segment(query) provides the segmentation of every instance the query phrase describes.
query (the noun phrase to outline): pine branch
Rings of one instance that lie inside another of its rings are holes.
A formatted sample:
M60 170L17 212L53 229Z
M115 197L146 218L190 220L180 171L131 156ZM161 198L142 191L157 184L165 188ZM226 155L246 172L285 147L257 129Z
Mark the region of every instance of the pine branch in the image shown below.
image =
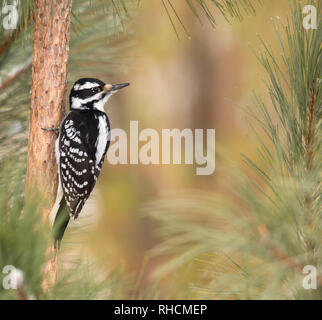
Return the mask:
M309 170L311 170L312 164L312 155L313 151L312 146L312 129L314 112L315 98L315 96L314 89L311 89L310 102L309 115L308 120L308 124L307 143L307 147L306 147L308 155L307 168Z
M277 247L272 243L269 241L268 236L268 232L267 228L263 225L260 225L257 229L260 238L260 242L263 243L266 248L271 255L278 261L286 265L290 268L298 272L302 273L302 271L304 267L304 265L297 263L292 257L288 255L281 249ZM318 282L321 286L322 284L322 278L318 276Z
M22 75L30 69L32 65L32 61L30 60L22 67L12 75L5 81L2 83L0 83L0 91L5 89L6 88L12 83L16 80Z
M313 152L313 130L314 114L315 100L316 102L315 96L315 92L313 88L311 88L310 91L310 100L308 120L308 126L307 141L305 150L307 154L307 161L306 168L309 173L312 170ZM313 231L313 227L314 228L311 211L312 201L312 199L311 195L307 195L306 200L306 219L309 226ZM315 248L314 242L313 244L312 241L307 240L306 242L307 250L310 251L314 252ZM314 261L312 261L312 264L314 264Z

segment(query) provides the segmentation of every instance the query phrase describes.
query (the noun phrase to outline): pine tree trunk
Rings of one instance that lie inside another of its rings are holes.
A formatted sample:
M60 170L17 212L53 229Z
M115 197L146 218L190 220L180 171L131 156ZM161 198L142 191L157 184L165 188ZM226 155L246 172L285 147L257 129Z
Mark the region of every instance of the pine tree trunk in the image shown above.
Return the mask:
M34 11L33 20L34 21L33 42L32 77L29 143L28 147L27 188L33 188L41 191L48 201L48 206L43 215L47 217L55 199L58 181L57 176L57 168L54 151L57 134L52 131L45 131L41 128L47 128L58 127L64 115L66 86L67 68L69 52L70 24L70 20L72 0L33 0Z

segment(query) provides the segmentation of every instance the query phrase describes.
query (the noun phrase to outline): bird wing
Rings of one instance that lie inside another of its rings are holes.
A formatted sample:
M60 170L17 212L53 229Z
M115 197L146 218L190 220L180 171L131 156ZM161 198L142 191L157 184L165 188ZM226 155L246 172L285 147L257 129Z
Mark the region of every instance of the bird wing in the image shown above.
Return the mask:
M74 113L70 113L63 122L59 141L60 161L60 178L64 195L69 211L70 215L76 219L93 189L95 185L96 180L95 176L97 171L95 161L95 154L93 154L89 133L81 129L86 125L78 115Z

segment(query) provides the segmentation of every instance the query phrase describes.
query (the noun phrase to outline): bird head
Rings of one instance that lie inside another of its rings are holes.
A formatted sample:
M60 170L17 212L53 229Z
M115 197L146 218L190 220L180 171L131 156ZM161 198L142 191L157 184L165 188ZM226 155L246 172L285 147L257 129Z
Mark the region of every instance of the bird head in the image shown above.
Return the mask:
M70 110L95 110L104 111L104 105L108 100L110 96L119 90L129 85L129 83L117 84L106 84L102 81L94 78L82 78L75 82L70 93Z

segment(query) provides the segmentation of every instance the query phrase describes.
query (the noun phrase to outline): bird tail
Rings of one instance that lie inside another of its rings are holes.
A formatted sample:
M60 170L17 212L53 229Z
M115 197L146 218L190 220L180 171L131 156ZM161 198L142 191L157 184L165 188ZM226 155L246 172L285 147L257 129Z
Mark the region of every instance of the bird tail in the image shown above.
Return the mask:
M59 177L56 199L55 203L51 211L49 216L49 220L52 226L52 233L54 241L54 247L59 249L61 241L70 219L69 212L66 201L64 197L61 183L60 176ZM57 147L57 141L56 143L56 149Z
M64 197L62 197L59 208L56 215L53 225L52 231L53 233L54 243L54 247L58 249L60 248L60 244L70 219L70 217L66 201L65 201Z

